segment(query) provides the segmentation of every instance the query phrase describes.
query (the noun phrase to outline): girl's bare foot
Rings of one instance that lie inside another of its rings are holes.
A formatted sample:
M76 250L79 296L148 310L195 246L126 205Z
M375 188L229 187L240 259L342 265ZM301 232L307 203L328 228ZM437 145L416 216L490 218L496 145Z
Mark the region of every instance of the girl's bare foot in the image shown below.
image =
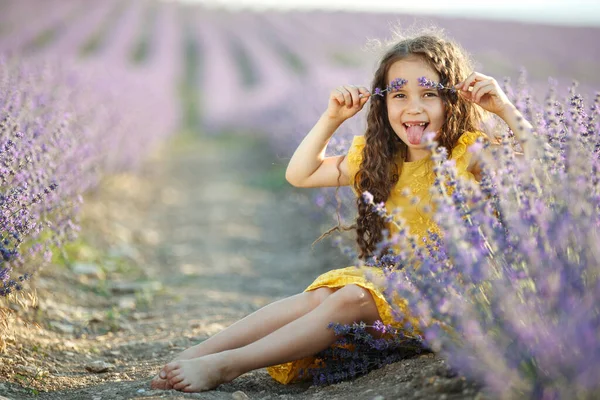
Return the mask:
M168 390L172 389L171 385L169 383L166 379L162 379L159 375L156 375L152 380L150 385L152 389L164 390Z
M187 360L181 360L170 363L165 366L167 373L166 379L173 389L185 392L198 392L210 390L215 388L221 384L228 382L240 375L231 369L227 361L228 359L227 352L223 352Z

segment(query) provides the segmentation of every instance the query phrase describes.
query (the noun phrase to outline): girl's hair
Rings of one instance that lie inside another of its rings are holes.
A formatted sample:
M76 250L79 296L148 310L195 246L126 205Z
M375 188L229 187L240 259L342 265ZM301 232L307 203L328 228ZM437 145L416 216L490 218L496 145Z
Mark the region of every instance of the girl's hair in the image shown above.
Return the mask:
M386 96L372 96L367 116L367 127L365 135L366 144L363 151L363 160L355 177L354 188L359 195L357 199L358 213L356 224L359 258L363 259L374 254L377 245L383 238L383 231L386 227L385 220L373 211L370 205L365 203L360 195L366 191L372 193L375 203L386 202L401 173L402 163L408 154L408 146L400 140L389 123L386 104ZM472 71L472 66L465 51L457 44L444 38L440 33L434 33L405 38L395 43L383 56L380 61L372 82L371 93L377 88L387 88L387 74L393 63L400 60L417 57L423 61L439 74L441 84L447 87L451 86L465 79ZM450 150L455 146L458 138L463 132L477 130L482 120L482 113L469 102L446 90L440 90L440 94L445 110L445 119L437 140L438 144ZM401 160L397 167L396 161L399 153Z

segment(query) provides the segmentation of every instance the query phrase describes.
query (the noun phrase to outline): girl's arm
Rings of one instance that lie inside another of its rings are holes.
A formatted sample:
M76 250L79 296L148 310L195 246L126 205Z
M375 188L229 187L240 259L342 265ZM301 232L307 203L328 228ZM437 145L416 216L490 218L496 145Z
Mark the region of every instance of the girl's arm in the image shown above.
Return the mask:
M497 114L501 118L505 121L508 126L512 131L520 142L524 152L527 153L527 149L529 146L527 143L533 132L533 127L529 121L525 119L519 110L511 103L509 103L504 110Z
M291 158L286 171L286 180L295 187L318 187L345 186L349 184L349 179L347 158L343 156L325 157L326 148L331 138L341 123L323 114L312 129L302 141ZM341 177L338 169L338 164L341 172Z
M478 105L487 111L494 113L504 120L520 142L524 152L527 155L531 149L529 144L533 129L532 125L530 124L510 101L495 79L477 72L473 72L465 81L458 83L455 87L461 97Z
M350 184L347 158L343 156L325 157L325 152L330 139L343 122L360 111L368 99L370 94L365 87L343 86L331 92L327 111L323 114L298 147L291 158L286 171L286 178L289 183L298 187L320 187L345 186Z

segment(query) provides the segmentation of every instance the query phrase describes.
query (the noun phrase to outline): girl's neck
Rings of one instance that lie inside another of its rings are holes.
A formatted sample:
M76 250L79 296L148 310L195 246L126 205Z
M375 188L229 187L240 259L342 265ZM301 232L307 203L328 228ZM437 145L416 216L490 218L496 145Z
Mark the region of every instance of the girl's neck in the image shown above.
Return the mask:
M426 149L413 149L409 148L408 151L405 162L415 162L427 158L431 155L431 151L430 151Z

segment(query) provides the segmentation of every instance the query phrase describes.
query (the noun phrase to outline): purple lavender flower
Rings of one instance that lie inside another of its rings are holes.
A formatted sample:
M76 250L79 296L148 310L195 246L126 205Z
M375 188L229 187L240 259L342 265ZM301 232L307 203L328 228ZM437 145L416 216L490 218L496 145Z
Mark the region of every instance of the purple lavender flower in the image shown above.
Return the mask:
M389 91L397 91L401 89L407 82L407 80L402 78L397 78L393 80L392 80L388 88Z
M386 325L377 320L373 325L368 325L363 322L344 325L332 323L327 327L334 330L335 335L340 336L334 345L316 355L318 367L308 369L300 371L300 376L313 376L313 384L318 385L330 384L353 378L367 373L372 370L418 354L424 350L422 338L404 332L400 333L397 329L390 325ZM368 332L368 327L382 333L386 333L385 337L376 339Z
M444 90L449 90L451 94L452 93L456 93L456 89L453 87L446 87L440 83L435 82L427 79L425 76L418 78L418 82L419 86L420 86L433 89Z
M173 131L176 116L172 109L172 98L159 93L172 84L148 64L144 72L131 70L115 60L108 61L105 54L99 57L100 62L88 63L68 62L61 64L45 57L22 58L17 52L0 57L0 181L3 188L0 194L0 268L2 275L0 294L6 295L22 288L21 283L52 257L52 248L61 247L66 241L76 238L78 228L76 221L82 193L95 186L103 175L135 167L158 140ZM156 126L147 122L150 115L159 115ZM166 39L162 45L162 52L171 46ZM129 109L118 105L119 100L128 105ZM17 39L12 46L15 50L19 47ZM8 42L0 39L0 48Z
M377 95L383 97L385 92L391 92L400 90L407 82L407 80L402 78L397 78L393 80L392 80L388 86L386 88L382 89L378 87L374 89L374 95Z

